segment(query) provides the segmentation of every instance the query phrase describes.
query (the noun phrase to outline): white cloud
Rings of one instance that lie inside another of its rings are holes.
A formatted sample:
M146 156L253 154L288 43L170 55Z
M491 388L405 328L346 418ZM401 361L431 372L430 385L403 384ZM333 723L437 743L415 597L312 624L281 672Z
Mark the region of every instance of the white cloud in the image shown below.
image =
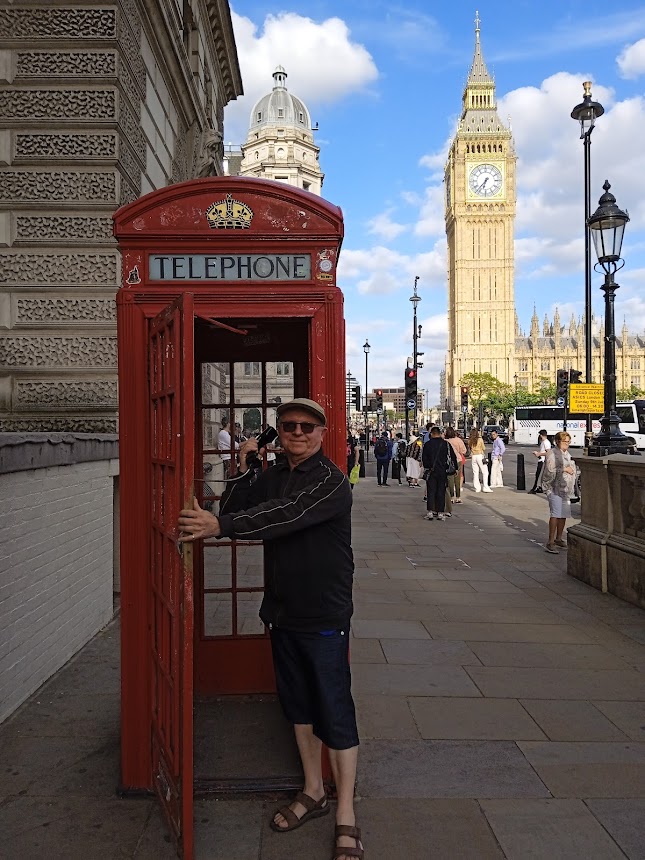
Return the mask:
M430 185L426 187L420 208L419 217L414 229L415 236L441 236L445 235L445 201L443 182L439 185Z
M635 79L645 72L645 38L631 45L626 47L616 60L621 74L624 78L631 79Z
M317 22L310 18L289 12L267 15L260 30L252 20L233 11L232 16L245 95L226 108L225 141L244 141L248 132L250 112L258 99L271 90L273 82L271 76L277 65L283 65L288 73L287 86L292 92L304 101L310 109L317 105L333 103L355 92L365 91L378 77L378 70L372 57L365 47L352 40L350 32L344 21L336 17Z
M415 277L419 276L419 293L423 296L427 291L445 287L446 277L446 242L442 239L436 243L432 250L418 254L407 255L381 245L359 250L343 249L339 261L339 282L345 290L350 282L354 282L360 294L366 293L383 295L404 291L411 296ZM443 292L441 302L445 301Z
M368 233L387 240L392 240L407 230L406 225L395 222L391 219L392 208L384 212L377 215L368 221Z

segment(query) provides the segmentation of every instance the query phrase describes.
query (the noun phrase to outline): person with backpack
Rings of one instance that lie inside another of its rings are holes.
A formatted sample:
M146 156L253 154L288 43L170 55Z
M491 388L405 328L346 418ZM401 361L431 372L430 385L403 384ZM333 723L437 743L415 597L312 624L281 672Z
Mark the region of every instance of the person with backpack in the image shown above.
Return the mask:
M374 454L376 458L377 474L377 482L379 486L388 486L387 480L389 469L389 464L393 454L393 444L388 436L387 431L383 431L376 441L374 447Z
M413 433L410 436L408 445L405 452L405 463L406 475L409 488L413 487L417 488L421 486L419 482L422 472L421 466L422 454L422 440Z
M406 447L407 447L401 432L397 432L393 441L394 452L393 450L392 473L392 479L397 478L400 485L402 484L402 472L404 472Z
M456 475L458 468L457 456L454 449L441 435L440 427L433 426L430 431L430 439L423 445L422 456L422 462L426 472L427 490L426 494L427 508L425 519L429 520L436 519L444 521L445 517L446 494L448 482L448 474Z

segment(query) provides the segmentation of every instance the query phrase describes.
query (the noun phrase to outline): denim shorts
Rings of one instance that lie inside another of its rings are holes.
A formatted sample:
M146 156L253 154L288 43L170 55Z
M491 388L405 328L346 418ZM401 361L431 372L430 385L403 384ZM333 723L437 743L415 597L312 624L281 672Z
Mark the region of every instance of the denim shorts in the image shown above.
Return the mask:
M328 747L335 750L349 749L359 744L354 705L351 693L351 676L349 662L349 630L333 630L322 633L305 633L272 628L270 632L278 696L287 720L293 724L312 725L314 734Z

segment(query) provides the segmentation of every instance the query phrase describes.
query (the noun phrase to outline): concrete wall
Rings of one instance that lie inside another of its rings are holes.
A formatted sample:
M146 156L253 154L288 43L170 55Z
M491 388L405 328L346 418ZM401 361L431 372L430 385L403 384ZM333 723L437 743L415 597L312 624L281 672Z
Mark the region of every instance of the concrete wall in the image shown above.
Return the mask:
M118 499L118 464L116 440L111 438L34 434L0 434L0 722L78 651L113 616L113 593L115 582L115 543L119 547L114 515L115 491Z
M581 470L582 500L581 522L568 530L568 573L603 591L611 593L631 603L645 608L645 457L613 455L605 458L579 457L576 461Z

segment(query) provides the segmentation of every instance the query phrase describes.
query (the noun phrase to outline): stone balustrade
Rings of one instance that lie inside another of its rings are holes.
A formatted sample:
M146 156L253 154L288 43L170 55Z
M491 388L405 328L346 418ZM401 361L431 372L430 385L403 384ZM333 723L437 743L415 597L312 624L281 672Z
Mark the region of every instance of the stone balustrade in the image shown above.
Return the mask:
M576 461L581 470L582 502L582 521L568 530L568 574L602 590L645 609L645 456L613 455L603 458L578 457Z

